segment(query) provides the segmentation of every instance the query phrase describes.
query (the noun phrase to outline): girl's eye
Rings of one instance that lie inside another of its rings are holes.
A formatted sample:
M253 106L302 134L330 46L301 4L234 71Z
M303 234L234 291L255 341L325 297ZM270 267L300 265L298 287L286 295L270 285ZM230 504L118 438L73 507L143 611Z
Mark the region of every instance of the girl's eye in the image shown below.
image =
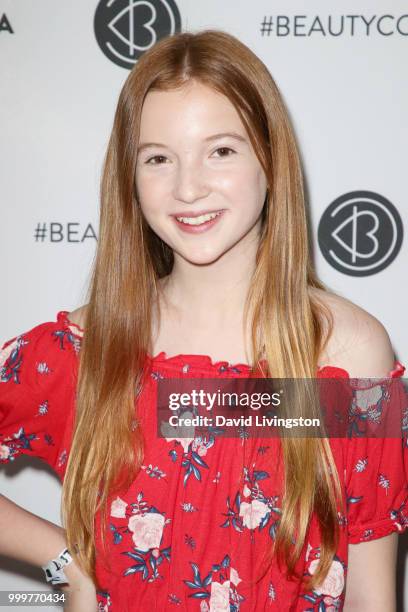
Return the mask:
M161 163L151 163L151 160L155 160L159 159L161 160L166 159L165 156L161 155L155 155L157 156L153 156L147 160L146 161L145 163L147 164L154 165L161 165Z
M162 165L163 161L167 159L165 156L161 155L156 155L147 159L145 163L149 165ZM230 153L233 154L236 152L234 150L228 147L218 147L220 148L216 149L215 153L220 152L221 152L220 158L221 157L226 157L230 156Z
M222 152L229 151L233 153L235 153L235 151L228 147L220 147L214 152L218 152L220 151ZM221 157L226 157L231 156L228 154L222 154Z

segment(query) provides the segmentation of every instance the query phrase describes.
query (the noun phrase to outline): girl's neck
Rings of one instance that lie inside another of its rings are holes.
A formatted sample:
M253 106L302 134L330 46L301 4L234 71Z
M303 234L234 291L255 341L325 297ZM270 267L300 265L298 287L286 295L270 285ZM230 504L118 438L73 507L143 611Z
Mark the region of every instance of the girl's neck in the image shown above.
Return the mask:
M172 272L166 277L159 281L161 303L178 317L188 322L206 324L214 328L229 324L242 316L246 299L255 267L256 250L254 243L250 248L232 249L213 263L206 265L193 264L176 255Z

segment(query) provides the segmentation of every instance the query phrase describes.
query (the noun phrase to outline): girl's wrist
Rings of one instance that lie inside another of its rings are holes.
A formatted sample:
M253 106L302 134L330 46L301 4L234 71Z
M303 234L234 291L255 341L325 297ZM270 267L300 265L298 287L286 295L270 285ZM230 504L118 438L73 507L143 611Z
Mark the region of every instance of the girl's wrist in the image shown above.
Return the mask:
M88 575L84 573L78 565L74 561L65 567L65 574L68 580L68 583L71 587L76 588L83 590L87 586L94 589L94 585L92 579Z
M73 559L68 549L65 546L61 551L58 556L50 560L49 560L47 564L42 566L43 570L44 570L47 582L49 582L54 585L62 584L69 582L65 574L65 569L72 563Z

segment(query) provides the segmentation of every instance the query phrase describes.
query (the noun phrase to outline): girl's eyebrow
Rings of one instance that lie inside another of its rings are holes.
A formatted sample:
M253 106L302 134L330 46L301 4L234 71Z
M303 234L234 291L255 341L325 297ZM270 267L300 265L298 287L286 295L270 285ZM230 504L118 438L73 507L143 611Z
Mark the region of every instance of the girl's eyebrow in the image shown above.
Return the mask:
M247 143L247 139L243 136L235 132L222 132L209 136L204 139L204 142L208 142L224 137L229 137L238 141L238 142L242 142ZM137 149L137 154L149 148L158 147L166 148L166 145L160 143L149 142L145 143L140 143Z

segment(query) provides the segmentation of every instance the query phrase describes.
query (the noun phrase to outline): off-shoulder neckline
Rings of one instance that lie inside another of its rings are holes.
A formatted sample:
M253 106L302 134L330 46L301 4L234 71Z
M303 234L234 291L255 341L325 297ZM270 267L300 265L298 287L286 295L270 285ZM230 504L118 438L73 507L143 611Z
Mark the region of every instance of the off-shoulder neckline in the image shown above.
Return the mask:
M227 360L214 361L209 355L201 354L180 354L168 357L165 351L161 351L152 357L148 352L146 356L149 362L153 363L175 365L183 365L187 362L191 365L201 366L205 368L216 369L227 366L232 370L237 369L237 370L252 371L253 369L248 363L241 363L231 364ZM86 331L68 318L69 311L65 310L57 311L56 321L61 324L70 329L71 333L80 338L81 338ZM327 378L331 375L350 378L349 372L343 368L337 366L327 365L319 366L317 371L320 375L324 374ZM399 360L395 359L394 364L394 368L389 372L388 376L392 378L402 376L406 368Z

